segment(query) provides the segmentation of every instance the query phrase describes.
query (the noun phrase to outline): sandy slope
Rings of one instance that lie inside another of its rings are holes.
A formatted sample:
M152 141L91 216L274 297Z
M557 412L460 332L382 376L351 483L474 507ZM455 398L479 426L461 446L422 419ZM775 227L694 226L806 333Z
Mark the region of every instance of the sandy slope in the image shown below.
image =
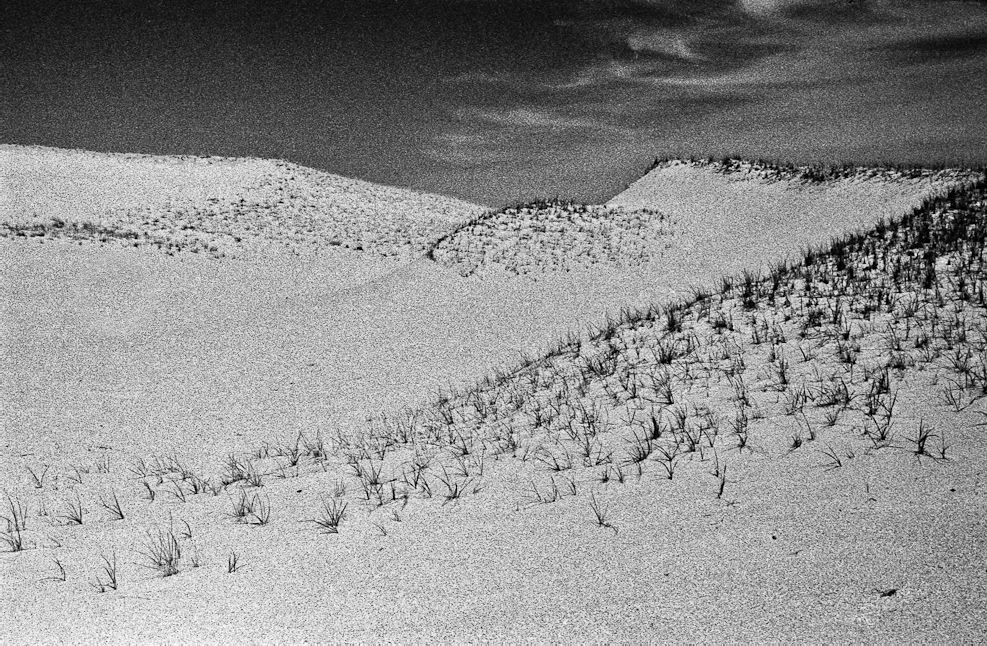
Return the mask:
M453 199L359 181L276 160L178 157L94 153L37 147L0 146L0 174L3 178L0 210L5 216L6 234L93 238L153 246L173 252L181 249L220 256L268 255L273 251L304 255L332 246L364 250L381 255L402 255L419 252L447 227L483 212L485 208Z
M820 442L858 455L832 471L817 447L788 451L793 421L769 416L749 453L720 448L731 469L726 497L717 499L709 460L691 456L669 482L651 462L641 478L599 483L599 468L554 475L540 463L491 454L463 498L442 505L439 481L435 500L416 495L378 508L364 500L345 456L303 457L295 468L275 447L289 450L296 433L322 437L333 450L336 430L367 431L363 416L425 401L439 385L465 383L603 315L748 267L756 267L837 232L903 212L936 186L921 182L871 181L812 187L728 176L697 167L670 166L652 173L612 203L663 210L683 225L667 258L651 268L598 267L529 279L492 271L467 279L434 263L328 249L306 259L277 254L250 262L219 260L187 252L168 257L152 247L95 246L48 239L0 241L4 283L4 455L1 486L27 509L26 550L0 557L5 627L13 640L234 641L489 639L866 640L977 641L983 624L984 552L985 485L979 403L954 416L945 414L929 371L901 382L902 422L910 433L920 416L950 429L951 461L919 460L903 448L866 452L867 441L846 428L824 430ZM229 517L236 493L194 494L174 471L135 475L135 459L171 455L216 483L228 451L254 452L265 486L248 489L270 503L270 523L258 527ZM163 577L147 567L148 531L171 527L184 547L178 575ZM175 174L161 184L194 203L197 190L232 201L254 180L247 162L234 174L191 188ZM345 482L349 515L337 534L320 534L311 522L338 482ZM66 219L90 180L79 173L76 187L34 185L30 197L39 208L60 204ZM141 202L148 177L164 177L140 159L130 191L104 188L104 202L126 210ZM116 552L120 589L100 594L90 585L102 575L100 558ZM578 489L551 504L531 504L529 488L565 487L568 476ZM593 524L590 491L606 506L616 532ZM127 516L117 521L98 503L117 493ZM77 499L85 512L83 525L67 525L63 516ZM751 375L771 370L761 353L749 358ZM797 370L807 378L830 363L806 361ZM758 394L764 409L780 406L776 392ZM240 572L226 573L232 550L243 559ZM66 567L67 580L53 581L55 558ZM27 467L40 474L49 466L42 487L35 487ZM387 471L397 476L400 456L388 454ZM145 480L158 493L146 501Z
M798 256L806 246L826 244L837 232L857 230L896 216L918 205L925 196L974 179L977 172L946 171L909 174L863 168L846 172L838 180L819 183L800 181L793 170L772 176L747 163L725 172L720 163L674 161L661 164L603 206L554 204L488 214L455 229L432 251L438 262L462 274L498 281L517 274L544 283L544 298L557 289L613 293L616 303L646 304L657 300L690 295L692 286L715 284L721 275L768 269L771 263Z
M716 282L721 275L739 273L745 270L764 271L777 259L798 257L804 248L826 244L839 233L871 227L880 220L894 218L918 205L924 197L977 177L978 173L947 171L908 178L895 172L873 173L865 169L835 181L816 184L783 177L775 180L765 179L750 168L724 174L717 164L673 162L660 165L608 202L609 206L630 209L647 208L675 214L677 239L660 262L660 272L671 272L674 284Z

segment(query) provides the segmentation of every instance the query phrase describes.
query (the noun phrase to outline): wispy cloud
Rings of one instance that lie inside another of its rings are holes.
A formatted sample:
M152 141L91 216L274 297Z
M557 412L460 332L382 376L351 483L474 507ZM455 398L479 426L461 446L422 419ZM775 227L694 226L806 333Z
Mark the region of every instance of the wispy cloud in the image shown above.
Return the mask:
M733 3L672 0L638 0L638 10L618 14L602 12L568 16L561 24L586 43L590 55L573 65L548 66L521 74L464 74L449 80L458 83L502 84L512 91L480 105L459 104L450 127L460 134L437 137L432 149L433 157L465 164L521 163L534 141L545 147L552 141L667 142L670 134L706 117L730 124L730 113L740 106L772 105L788 124L810 124L817 128L831 128L828 113L867 101L862 93L900 87L885 78L900 72L904 65L936 64L933 55L907 55L920 45L930 52L934 43L951 38L957 51L978 53L987 27L987 7L982 3L938 3L922 0L873 0L857 4L836 3L831 0L739 0ZM746 116L729 135L739 142L756 124ZM901 100L896 94L882 100L893 103ZM814 103L803 100L810 95L817 98ZM745 108L747 115L760 108Z
M528 163L531 140L539 139L551 147L552 143L575 138L584 141L603 140L618 140L632 136L637 132L634 128L612 125L613 112L600 105L587 104L577 107L586 114L582 116L569 116L532 105L501 110L469 108L458 110L452 115L456 124L448 130L433 137L429 146L420 152L426 157L441 163L465 168L490 165Z
M454 166L468 167L480 164L485 165L509 162L517 156L516 147L511 147L505 137L497 133L452 131L439 134L432 138L431 145L421 151L424 156L435 161Z
M516 128L542 130L597 129L612 127L593 119L561 115L551 111L528 107L519 107L505 110L479 109L469 109L461 110L457 113L457 117L462 120L482 121L488 123Z
M473 84L477 83L488 84L512 84L516 82L516 78L506 73L492 73L486 72L472 71L463 73L444 79L444 82L451 84Z
M629 49L636 53L647 53L658 54L687 61L703 61L707 58L696 51L690 43L689 34L676 32L672 29L637 29L626 36L626 43Z
M939 4L920 0L874 0L854 9L854 5L835 7L830 0L743 0L733 9L698 11L695 15L683 10L671 20L650 20L646 15L636 22L610 19L573 24L574 28L601 31L613 43L624 46L626 55L614 54L612 60L596 61L571 73L568 78L547 80L544 87L559 90L575 90L615 83L685 88L717 93L794 84L814 85L865 78L881 72L874 64L874 52L889 48L907 49L909 44L981 36L987 32L987 10L983 3L949 3L949 11L935 11ZM670 3L663 0L643 0L646 5L667 9L692 5ZM841 9L838 15L826 12Z
M551 90L570 90L602 85L616 81L629 81L640 75L653 71L654 65L646 61L623 61L612 59L606 59L594 63L578 70L575 74L569 75L562 79L554 79L542 83L541 87Z

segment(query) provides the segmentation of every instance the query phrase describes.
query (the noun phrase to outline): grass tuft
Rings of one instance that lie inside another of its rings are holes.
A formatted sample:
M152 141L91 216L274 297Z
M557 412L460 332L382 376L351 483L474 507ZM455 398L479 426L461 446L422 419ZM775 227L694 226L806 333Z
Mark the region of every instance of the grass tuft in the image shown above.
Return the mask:
M182 553L181 546L172 528L166 529L158 528L156 532L147 531L145 548L142 554L149 563L149 568L157 570L164 577L172 576L179 573L179 563Z
M14 500L9 494L6 494L9 516L0 516L6 522L6 530L0 533L0 538L8 547L13 552L18 552L24 550L24 538L22 532L26 530L26 506L19 500Z
M340 524L346 517L347 503L334 496L329 500L323 499L319 517L311 521L324 530L324 533L338 533L338 528Z
M124 513L122 509L121 504L117 496L116 492L112 492L112 500L104 499L100 501L100 506L109 512L112 520L124 520Z
M106 576L104 580L99 574L91 584L99 593L104 593L110 590L117 590L118 586L118 580L117 561L115 551L111 557L102 556L103 563L102 570L102 574ZM62 574L64 578L64 569L62 569Z
M604 507L596 498L595 493L591 493L590 508L593 513L595 522L598 527L612 529L617 535L618 531L616 526L611 523L608 519L608 508Z

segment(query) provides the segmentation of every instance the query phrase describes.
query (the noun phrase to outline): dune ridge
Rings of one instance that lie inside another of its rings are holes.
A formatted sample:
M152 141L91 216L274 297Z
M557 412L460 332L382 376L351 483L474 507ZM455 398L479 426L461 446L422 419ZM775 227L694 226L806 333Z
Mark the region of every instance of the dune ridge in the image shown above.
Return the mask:
M810 229L812 243L825 244L832 232L874 224L880 217L895 217L901 201L914 207L922 199L981 178L981 171L950 169L910 169L855 167L782 167L736 159L722 160L665 160L656 162L646 175L604 205L579 205L561 202L538 202L484 214L455 228L437 241L428 256L466 276L496 271L532 276L583 269L607 267L652 272L693 265L697 257L716 257L716 269L723 271L723 262L732 260L727 271L740 271L748 256L745 246L756 244L773 254L771 247L793 254L799 250L785 243L806 238L795 234ZM731 238L742 251L739 263L718 253L729 249ZM801 217L811 209L816 218ZM707 200L696 194L707 193Z
M0 236L43 237L47 236L151 246L173 253L182 250L221 257L264 254L264 249L309 255L330 246L359 250L383 256L419 254L449 226L486 210L459 200L355 180L277 160L183 157L94 153L37 147L3 146L0 150L0 162L4 184Z
M672 244L664 239L675 231L665 214L647 209L631 210L595 205L580 205L562 202L537 202L517 207L496 211L462 225L438 240L428 253L428 257L466 277L495 265L512 274L521 275L586 268L601 265L625 268L651 263L661 256L661 250Z

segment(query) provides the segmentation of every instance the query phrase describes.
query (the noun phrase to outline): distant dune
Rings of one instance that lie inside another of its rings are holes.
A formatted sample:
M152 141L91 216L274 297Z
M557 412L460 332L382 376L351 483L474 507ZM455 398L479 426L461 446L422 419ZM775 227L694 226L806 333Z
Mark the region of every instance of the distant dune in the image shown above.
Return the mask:
M934 170L855 167L826 169L807 167L777 168L739 160L724 162L672 160L657 164L648 174L603 205L583 205L560 202L533 204L487 213L454 229L437 242L430 256L463 275L487 275L492 272L537 277L565 272L597 273L615 269L632 281L643 280L679 290L715 280L722 274L767 267L770 262L797 255L805 246L826 244L838 232L873 226L880 220L896 217L921 203L923 199L980 179L983 173L970 170Z
M331 245L389 256L422 252L445 228L483 212L485 208L453 199L350 179L280 161L226 158L173 157L98 153L6 145L0 147L0 162L4 185L0 235L57 236L150 245L172 252L183 250L218 255L241 256L265 248L305 254Z

